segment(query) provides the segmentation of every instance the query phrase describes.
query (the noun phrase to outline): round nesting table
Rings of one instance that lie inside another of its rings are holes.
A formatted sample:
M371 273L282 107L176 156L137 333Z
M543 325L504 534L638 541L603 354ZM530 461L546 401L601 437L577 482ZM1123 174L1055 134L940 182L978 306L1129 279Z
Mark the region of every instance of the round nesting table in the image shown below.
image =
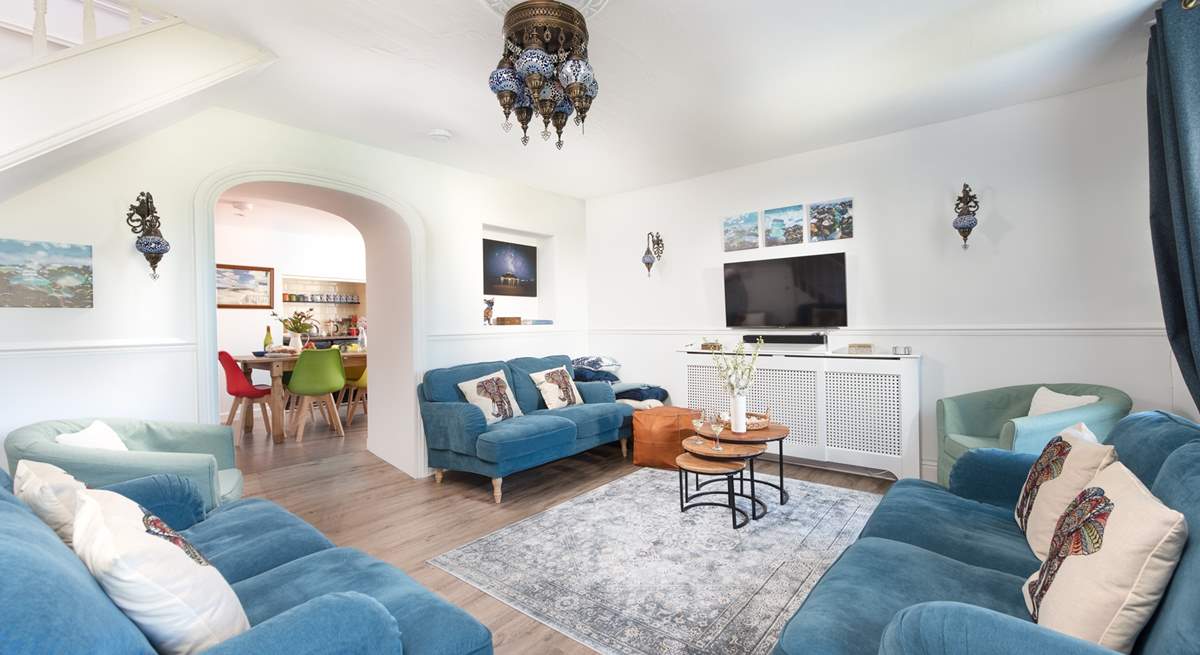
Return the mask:
M727 429L721 432L719 440L723 448L727 449L734 446L761 446L764 453L771 442L778 442L778 458L779 484L761 480L751 482L751 494L757 497L755 490L757 485L764 485L778 490L780 495L780 504L787 504L789 496L783 485L783 440L790 434L789 427L771 422L767 427L761 430L750 430L744 433L735 433ZM709 424L705 424L697 433L702 436L711 439L716 438ZM710 480L697 486L702 487L716 480ZM685 449L690 438L683 441Z
M732 527L736 529L743 527L749 522L750 516L735 504L734 477L746 469L746 461L738 459L706 459L686 452L677 456L675 463L679 472L680 504L681 512L685 512L696 507L711 506L731 509ZM699 475L718 476L707 482L715 482L725 478L727 488L725 492L713 491L689 494L687 487L687 473ZM691 502L695 497L723 495L727 498L727 503L709 501Z

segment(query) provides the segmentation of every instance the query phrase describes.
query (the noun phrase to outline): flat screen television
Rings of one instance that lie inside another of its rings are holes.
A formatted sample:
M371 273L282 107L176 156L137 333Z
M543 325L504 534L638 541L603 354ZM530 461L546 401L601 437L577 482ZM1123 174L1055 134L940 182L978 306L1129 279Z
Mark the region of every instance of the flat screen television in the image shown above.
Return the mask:
M826 254L766 260L728 263L724 264L724 284L726 323L728 327L776 328L824 328L848 326L845 253Z

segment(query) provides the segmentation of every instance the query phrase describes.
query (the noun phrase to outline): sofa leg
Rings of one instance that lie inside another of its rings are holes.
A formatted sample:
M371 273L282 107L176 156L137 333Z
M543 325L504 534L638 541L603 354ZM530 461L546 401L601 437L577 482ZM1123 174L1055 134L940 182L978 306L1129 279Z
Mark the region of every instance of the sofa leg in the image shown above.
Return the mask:
M502 497L502 484L503 478L496 477L498 478L492 478L493 492L494 500L497 504L501 503Z
M443 476L445 470L440 468L435 468L434 471L435 484L441 484L443 480Z
M627 438L620 438L620 445L623 459L627 458Z

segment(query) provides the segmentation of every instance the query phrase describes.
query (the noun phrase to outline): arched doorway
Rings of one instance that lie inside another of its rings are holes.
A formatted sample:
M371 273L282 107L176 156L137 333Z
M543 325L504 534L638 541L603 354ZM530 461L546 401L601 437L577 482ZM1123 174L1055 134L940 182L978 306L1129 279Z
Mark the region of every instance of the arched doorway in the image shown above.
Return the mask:
M416 398L417 373L423 369L423 274L424 229L412 208L351 182L305 173L277 171L246 171L215 176L202 185L197 195L195 209L198 349L200 381L199 413L202 420L216 421L218 404L217 351L215 297L214 217L218 199L229 190L250 185L258 197L307 206L344 218L362 233L366 249L366 279L371 290L370 347L372 406L367 450L416 478L428 474Z

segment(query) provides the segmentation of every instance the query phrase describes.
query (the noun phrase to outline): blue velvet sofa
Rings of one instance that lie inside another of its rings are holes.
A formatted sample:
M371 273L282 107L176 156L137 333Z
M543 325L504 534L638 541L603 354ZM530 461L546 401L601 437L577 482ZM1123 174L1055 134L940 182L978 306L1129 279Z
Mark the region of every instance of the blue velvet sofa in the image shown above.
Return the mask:
M428 452L428 462L440 484L444 470L465 471L492 478L495 503L501 502L502 477L585 451L599 445L620 440L624 454L631 430L633 407L616 402L612 387L605 382L576 382L584 404L551 410L547 408L530 374L564 365L573 376L574 369L568 356L526 357L503 361L474 363L427 371L417 389ZM499 371L504 372L523 415L487 426L482 410L467 402L458 387L459 383Z
M1024 603L1020 586L1040 565L1013 519L1013 510L1030 467L1038 455L997 449L975 449L963 454L950 474L949 489L919 480L900 480L889 490L857 539L824 575L783 630L775 655L818 653L825 655L1028 655L1035 652L1062 655L1111 655L1116 652L1033 624ZM1147 412L1128 416L1111 431L1106 442L1116 447L1119 460L1144 482L1163 503L1183 513L1192 529L1181 560L1158 609L1137 640L1133 653L1141 655L1200 653L1200 459L1200 425L1162 412Z
M214 655L241 653L299 655L337 654L448 655L487 655L493 653L491 632L465 612L423 588L398 569L356 550L336 547L316 529L268 500L248 499L225 504L205 517L203 496L193 481L176 474L160 474L107 486L149 509L188 539L231 584L246 612L252 629L207 651ZM94 655L153 655L154 650L137 627L112 602L73 551L25 505L12 494L12 479L0 470L0 594L10 600L0 605L0 653L88 653Z

